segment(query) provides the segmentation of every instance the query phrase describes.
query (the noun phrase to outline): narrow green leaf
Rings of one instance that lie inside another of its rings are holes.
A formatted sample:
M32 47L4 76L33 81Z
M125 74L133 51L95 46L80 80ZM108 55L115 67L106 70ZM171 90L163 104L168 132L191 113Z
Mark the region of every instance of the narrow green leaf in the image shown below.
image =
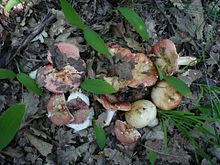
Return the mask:
M151 165L154 165L158 155L157 154L157 153L153 151L149 151L151 152L148 152L147 157L148 158Z
M16 75L13 71L8 69L0 68L0 79L7 79L14 78Z
M20 3L24 2L26 0L9 0L6 5L4 9L8 12L10 12L13 7Z
M145 24L139 15L133 10L129 8L123 7L119 7L117 8L120 12L128 21L140 35L144 41L148 41L149 37L147 29Z
M164 79L164 76L160 68L154 63L155 68L156 68L159 75L159 79L162 80Z
M89 28L85 28L83 32L84 36L85 39L90 46L94 49L100 53L101 53L107 56L112 56L103 40L96 32Z
M167 83L173 87L181 94L185 97L187 97L191 96L191 92L190 89L183 81L176 77L172 76L164 76L165 81L167 81Z
M70 4L70 3L65 0L60 0L61 4L61 7L65 17L70 24L73 25L77 26L80 29L84 29L85 26L80 16L76 11Z
M104 129L98 126L94 120L93 122L93 127L95 132L96 140L97 143L101 151L102 150L103 150L105 146L106 142L106 137Z
M108 94L117 92L117 90L112 86L108 83L106 81L98 79L89 79L85 80L81 85L81 89L82 88L87 91L95 94Z
M31 91L40 96L41 94L42 96L42 92L41 90L37 85L34 80L27 75L23 73L18 73L17 76L16 76L19 81L30 91Z
M21 123L26 109L26 105L24 104L17 104L13 106L12 106L3 113L0 117L0 151L5 147L8 145L15 135L19 128Z

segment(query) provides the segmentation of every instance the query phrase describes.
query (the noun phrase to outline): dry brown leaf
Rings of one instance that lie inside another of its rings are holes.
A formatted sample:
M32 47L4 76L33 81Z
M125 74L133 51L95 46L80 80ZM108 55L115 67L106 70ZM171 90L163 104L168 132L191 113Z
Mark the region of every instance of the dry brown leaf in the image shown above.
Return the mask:
M44 156L46 156L52 152L53 145L51 145L51 144L44 141L26 132L25 133L25 137L27 137L30 143Z
M25 121L29 120L32 117L37 113L39 109L38 107L39 101L39 97L33 93L32 92L28 92L27 94L27 92L23 94L23 102L28 105L28 108L26 112L25 113Z
M202 4L200 0L192 0L191 3L187 4L187 7L181 10L175 9L177 8L172 8L170 9L170 13L176 18L177 22L177 27L183 32L189 33L192 37L197 37L197 39L203 39L203 30L205 22L204 19L204 13Z

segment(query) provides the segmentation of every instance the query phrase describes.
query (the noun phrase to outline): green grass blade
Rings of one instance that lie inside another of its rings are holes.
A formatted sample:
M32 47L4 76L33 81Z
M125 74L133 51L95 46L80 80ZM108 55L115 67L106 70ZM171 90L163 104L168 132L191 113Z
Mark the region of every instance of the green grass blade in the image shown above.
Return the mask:
M87 91L95 94L109 94L117 92L117 90L112 86L105 81L104 80L96 79L88 79L84 81L81 85L82 88Z
M148 41L149 37L149 35L145 24L139 15L133 10L129 8L123 7L119 7L117 8L120 12L128 21L140 35L144 41Z
M182 132L184 133L187 138L189 138L189 139L193 144L197 150L198 150L200 155L207 159L210 163L214 165L212 159L211 158L200 146L191 136L185 128L177 124L175 126Z
M163 131L164 135L163 143L164 151L167 152L168 148L168 141L167 128L166 123L167 121L170 122L167 120L160 120L160 126Z
M18 73L17 76L16 76L20 83L21 82L28 90L33 92L39 96L43 95L42 94L42 91L37 85L34 80L27 75L23 73Z
M112 56L103 40L96 32L89 28L87 28L83 30L84 37L88 44L94 49L100 53L110 57L111 56Z
M65 17L70 24L73 25L77 26L80 29L84 29L85 26L80 16L72 6L65 0L60 0L61 4L61 7Z
M10 79L15 77L16 75L13 71L8 69L0 68L0 79Z
M93 126L95 134L96 140L97 143L101 151L102 150L103 150L105 146L106 142L106 137L104 129L98 126L97 125L95 121L93 121Z
M176 77L172 76L164 76L165 81L167 81L167 83L173 87L181 94L185 97L187 97L191 96L191 92L190 89L183 81Z
M155 68L156 68L159 75L159 79L162 80L164 79L164 76L160 68L154 63Z
M151 165L154 165L158 155L157 154L156 152L150 151L149 153L148 151L147 158L148 158Z
M15 135L19 128L21 123L26 109L26 105L24 104L17 104L13 106L12 106L3 113L0 117L0 151L5 147L8 145Z

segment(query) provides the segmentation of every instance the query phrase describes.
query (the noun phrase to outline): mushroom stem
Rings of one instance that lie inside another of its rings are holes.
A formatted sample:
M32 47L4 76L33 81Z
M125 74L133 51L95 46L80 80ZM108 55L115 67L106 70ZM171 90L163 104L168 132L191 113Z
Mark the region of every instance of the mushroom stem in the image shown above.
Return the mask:
M178 65L190 65L191 66L197 63L197 59L194 57L186 56L184 57L179 57L178 60Z
M109 110L107 110L106 115L105 123L104 126L109 126L113 117L115 113L115 111Z

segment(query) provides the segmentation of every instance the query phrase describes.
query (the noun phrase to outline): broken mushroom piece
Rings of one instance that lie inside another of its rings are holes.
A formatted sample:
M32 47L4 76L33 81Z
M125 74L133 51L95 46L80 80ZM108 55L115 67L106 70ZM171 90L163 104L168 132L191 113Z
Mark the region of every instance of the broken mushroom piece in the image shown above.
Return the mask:
M196 62L196 58L194 57L184 56L186 57L179 57L178 53L177 53L175 45L171 40L167 39L164 39L160 40L153 46L151 51L154 55L151 58L154 63L159 67L164 74L168 76L171 75L177 71L179 65L188 65L195 64Z
M48 90L54 93L64 93L68 91L72 91L78 88L80 85L83 73L84 72L79 72L73 67L69 65L64 67L63 70L59 71L53 68L53 66L49 64L49 65L43 67L39 69L37 76L37 84L38 82L39 86L43 86Z
M166 82L167 81L161 80L163 81L159 81L153 88L151 92L151 97L154 104L159 108L163 110L170 110L175 108L179 105L183 98L183 96L175 89Z
M90 102L88 96L87 96L82 93L77 91L78 92L75 92L71 93L67 100L67 106L69 109L69 110L73 115L75 119L74 121L67 125L68 127L72 128L76 131L79 131L86 128L91 125L92 125L92 119L94 115L94 111L93 110L89 108Z
M66 103L65 99L64 94L53 94L55 95L51 96L47 104L48 117L51 121L53 123L56 125L60 126L65 125L75 120L73 116L69 111L67 106Z
M113 45L109 45L109 49L113 56L116 56L120 58L118 59L122 59L123 63L117 62L119 63L114 64L115 69L116 68L116 73L120 76L116 77L115 76L109 77L105 77L105 80L112 85L117 89L119 89L124 88L128 86L134 88L142 87L146 87L154 85L156 83L158 76L158 74L151 60L145 54L141 53L132 53L129 49L121 47L120 45L116 44L111 44ZM117 68L121 68L121 70L125 70L122 73L117 71L118 70Z
M89 98L85 95L79 92L72 92L66 101L64 97L64 94L57 94L51 97L48 103L47 109L49 114L48 116L52 122L56 125L65 125L69 127L74 129L75 131L79 131L86 128L92 124L92 119L94 114L93 110L89 108Z
M122 144L127 145L131 144L137 141L141 136L141 134L134 128L125 122L119 121L121 120L116 120L114 128L114 131L116 135L116 137Z
M111 94L107 94L103 95L99 95L101 96L97 99L107 111L106 113L105 126L111 125L110 124L112 119L114 115L117 110L126 111L132 110L131 109L131 104L128 102L119 102L115 95Z
M157 115L156 107L151 101L147 100L139 100L133 103L132 102L131 110L127 112L125 112L125 118L127 122L127 123L136 128L142 128L146 126L154 126L157 124L156 113Z

